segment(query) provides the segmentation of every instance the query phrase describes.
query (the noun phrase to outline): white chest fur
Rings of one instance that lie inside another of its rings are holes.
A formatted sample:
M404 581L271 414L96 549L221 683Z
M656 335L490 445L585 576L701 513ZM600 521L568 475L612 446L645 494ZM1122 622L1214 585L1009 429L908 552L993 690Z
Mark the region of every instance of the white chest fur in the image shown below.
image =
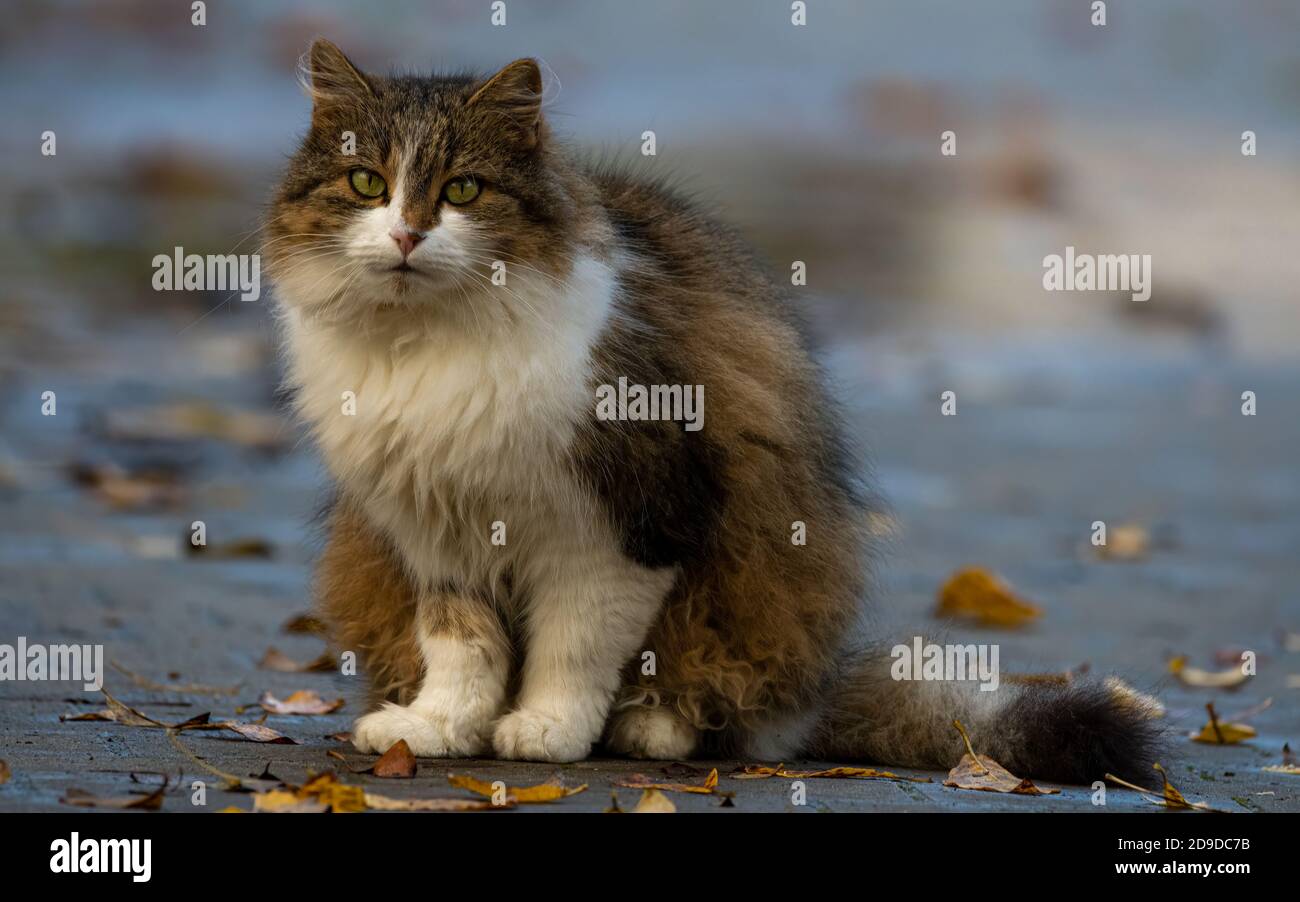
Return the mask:
M316 320L290 306L285 317L292 383L298 391L298 408L312 428L329 470L344 490L396 544L413 576L429 586L449 581L467 586L496 587L505 571L558 535L590 534L593 542L608 542L608 535L568 465L568 453L577 425L591 415L590 349L608 315L614 279L610 267L593 259L579 258L566 284L513 285L511 302L531 310L513 324L479 332L432 330L406 342Z

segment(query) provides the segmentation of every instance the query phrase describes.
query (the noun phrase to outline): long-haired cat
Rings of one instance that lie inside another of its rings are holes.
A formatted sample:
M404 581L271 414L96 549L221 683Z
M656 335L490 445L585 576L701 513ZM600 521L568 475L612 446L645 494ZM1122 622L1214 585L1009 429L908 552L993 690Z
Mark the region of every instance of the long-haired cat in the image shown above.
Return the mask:
M295 398L338 487L318 576L319 603L340 647L358 653L371 686L371 709L355 723L354 743L376 753L403 738L419 756L497 756L561 762L582 759L599 743L612 752L666 760L713 753L771 760L808 756L947 768L962 755L953 719L962 719L977 747L1017 773L1072 781L1146 772L1155 735L1145 711L1097 684L1010 685L982 693L975 683L894 681L888 655L856 648L850 638L867 602L870 552L865 524L872 508L793 304L738 238L679 196L610 169L583 165L553 138L542 112L542 81L533 60L516 61L492 76L384 77L362 73L333 44L318 40L307 58L312 123L273 203L264 254L275 281ZM703 398L697 421L601 414L598 403L619 382Z

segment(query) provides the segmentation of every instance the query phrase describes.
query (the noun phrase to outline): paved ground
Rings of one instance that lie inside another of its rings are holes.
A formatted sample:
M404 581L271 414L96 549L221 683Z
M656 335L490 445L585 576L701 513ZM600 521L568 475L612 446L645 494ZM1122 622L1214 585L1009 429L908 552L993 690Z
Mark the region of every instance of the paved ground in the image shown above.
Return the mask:
M856 429L869 444L895 511L895 532L884 578L881 628L902 635L936 626L930 615L938 583L959 565L978 564L997 570L1047 609L1040 623L1018 632L950 629L956 639L1001 643L1003 671L1045 672L1080 666L1123 673L1167 703L1172 730L1199 729L1207 700L1227 715L1274 699L1252 722L1260 736L1232 748L1177 742L1168 769L1187 796L1230 811L1300 810L1300 778L1260 770L1281 760L1284 741L1300 749L1300 690L1286 688L1286 674L1300 673L1300 654L1285 652L1281 635L1300 630L1296 551L1300 544L1300 486L1294 458L1300 435L1296 372L1283 368L1241 369L1216 350L1181 343L997 344L955 347L896 337L833 354ZM326 751L341 750L355 768L369 760L326 735L350 728L356 684L333 673L283 674L257 668L270 645L304 661L323 650L318 638L283 634L281 623L308 607L309 521L323 487L312 456L291 442L281 451L241 450L219 440L140 445L102 440L95 429L106 415L180 397L270 411L272 402L262 311L220 312L191 330L134 322L110 333L69 327L57 344L9 344L15 381L2 414L4 483L0 521L0 641L105 643L108 657L149 680L240 686L233 696L147 690L110 670L109 691L159 720L180 721L206 710L224 718L268 689L280 697L300 688L349 699L343 711L327 717L271 717L269 723L300 744L262 745L210 733L186 733L183 742L213 767L240 776L270 772L289 781L338 764ZM0 810L57 810L68 787L119 797L133 788L131 773L164 772L211 781L206 810L252 806L247 795L217 792L216 781L173 749L162 731L95 722L61 722L60 716L95 710L101 702L70 683L0 683L0 754L13 776L0 790ZM1089 790L1072 787L1053 797L1011 797L947 789L936 772L932 783L808 780L806 810L1091 810ZM412 782L348 776L399 797L446 796L448 771L528 785L554 776L592 788L550 807L599 811L610 805L610 782L635 772L661 777L660 765L599 759L562 768L491 761L424 762ZM179 471L183 499L163 510L117 512L66 476L69 461L163 462ZM1210 669L1215 651L1237 647L1258 651L1259 675L1233 694L1183 688L1169 680L1165 661L1176 653ZM735 809L715 797L676 795L682 810L793 810L789 779L736 781L725 776L739 762L695 762L721 769ZM1100 562L1084 547L1090 523L1144 522L1159 546L1145 562ZM272 559L197 560L179 551L189 523L206 521L209 544L253 537L272 543ZM1110 792L1109 809L1159 810L1124 791ZM1242 389L1258 392L1260 415L1250 420L1237 413ZM938 416L939 392L958 391L958 416ZM57 391L58 416L39 417L40 393ZM192 810L188 791L167 798L167 810ZM630 808L640 793L622 788L619 803Z

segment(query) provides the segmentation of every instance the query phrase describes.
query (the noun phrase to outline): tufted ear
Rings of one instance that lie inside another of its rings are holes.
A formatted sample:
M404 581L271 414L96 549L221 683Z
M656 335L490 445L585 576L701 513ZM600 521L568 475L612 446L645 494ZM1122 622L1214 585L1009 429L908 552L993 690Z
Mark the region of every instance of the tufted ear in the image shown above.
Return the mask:
M331 106L355 101L368 96L373 96L373 88L367 79L336 45L322 38L314 41L301 66L301 80L313 101L313 118L317 117Z
M490 107L504 115L514 127L518 136L528 148L534 147L540 141L541 129L542 79L538 65L534 59L524 58L510 63L475 90L466 107Z

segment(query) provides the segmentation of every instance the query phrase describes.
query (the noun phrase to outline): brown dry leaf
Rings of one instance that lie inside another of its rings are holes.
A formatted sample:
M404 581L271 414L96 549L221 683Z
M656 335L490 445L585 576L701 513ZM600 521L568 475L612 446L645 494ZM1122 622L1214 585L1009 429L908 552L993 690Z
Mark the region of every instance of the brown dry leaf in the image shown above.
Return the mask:
M298 744L295 740L259 723L254 723L230 721L223 721L212 726L232 731L249 740L260 743L283 744Z
M1150 537L1147 529L1138 524L1121 524L1108 530L1106 545L1095 546L1096 554L1103 559L1128 561L1145 559L1150 549Z
M777 777L798 779L813 778L891 779L930 783L931 779L927 777L914 777L898 775L890 772L858 767L839 767L816 771L790 771L783 764L776 767L753 765L746 765L739 771L729 775L734 779L751 779Z
M280 627L283 632L291 634L302 634L324 636L329 633L325 623L313 613L307 612L293 616Z
M627 813L620 807L616 792L611 790L611 799L610 806L603 811L603 813Z
M1209 721L1199 733L1190 734L1193 741L1214 744L1234 744L1256 736L1257 732L1254 728L1243 723L1220 721L1212 703L1207 703L1206 707L1209 717Z
M10 768L6 761L0 760L0 785L7 783L11 777L12 773Z
M1032 795L1058 794L1060 790L1039 788L1028 779L1023 779L1013 775L990 757L977 755L972 748L968 735L959 721L954 720L954 725L961 735L968 751L949 773L943 785L962 789Z
M506 801L524 804L549 802L585 791L589 787L585 784L571 788L565 787L555 782L550 782L530 787L505 788ZM493 800L497 797L497 791L491 783L468 776L449 774L448 781L453 787L465 789Z
M384 778L399 778L408 779L415 776L417 769L416 759L404 738L399 740L385 752L375 763L371 771L374 776Z
M985 626L1018 626L1042 616L1042 608L1016 596L1008 586L987 570L980 568L966 568L955 573L939 590L936 616L970 618Z
M314 660L304 663L293 660L274 647L270 647L258 664L258 668L281 672L291 673L314 672L325 672L337 669L337 661L330 653L324 652Z
M346 743L350 743L352 739L352 736L350 732L336 732L325 736L324 739L331 741Z
M107 436L116 440L133 441L189 441L199 439L213 439L227 441L249 447L272 450L282 447L289 438L279 417L272 414L246 410L223 409L202 401L191 401L109 412L104 424L104 430Z
M79 788L69 788L59 802L65 804L80 807L145 810L161 810L164 795L169 785L169 778L162 774L152 774L162 778L161 784L152 791L119 798L100 797Z
M271 695L269 691L263 693L258 702L263 709L271 713L282 715L323 715L332 713L344 705L344 699L340 698L330 701L323 700L315 690L297 690L282 701Z
M1188 666L1186 656L1179 656L1169 660L1169 670L1185 685L1196 688L1234 689L1246 682L1250 677L1240 665L1223 671L1210 671Z
M657 781L643 774L634 774L622 781L616 781L613 785L621 787L648 790L658 790L668 792L676 792L727 796L735 795L718 789L718 770L714 767L700 784L674 783Z
M1161 793L1157 793L1139 786L1127 782L1111 774L1105 774L1105 778L1115 783L1140 793L1144 799L1156 805L1172 809L1218 812L1203 802L1191 803L1171 783L1166 772L1158 762L1152 766L1161 774L1164 786Z
M632 813L673 813L677 810L672 800L657 788L646 788Z
M495 805L488 799L441 798L425 799L396 799L368 792L363 795L365 803L369 809L383 811L439 811L446 812L469 811L482 811L513 808L514 803L509 801L503 805Z
M184 694L199 694L232 695L238 692L240 685L225 687L211 686L194 683L163 683L152 680L132 672L115 661L110 661L110 665L129 679L134 685L151 691L166 692L174 692Z
M130 726L162 728L167 728L168 725L153 719L117 700L105 690L101 689L101 693L105 696L108 708L102 711L76 715L60 715L60 721L102 721L115 722Z
M229 730L251 741L262 743L281 744L298 744L295 740L265 725L262 721L253 722L229 721L209 722L205 714L172 728L177 731L192 731Z

